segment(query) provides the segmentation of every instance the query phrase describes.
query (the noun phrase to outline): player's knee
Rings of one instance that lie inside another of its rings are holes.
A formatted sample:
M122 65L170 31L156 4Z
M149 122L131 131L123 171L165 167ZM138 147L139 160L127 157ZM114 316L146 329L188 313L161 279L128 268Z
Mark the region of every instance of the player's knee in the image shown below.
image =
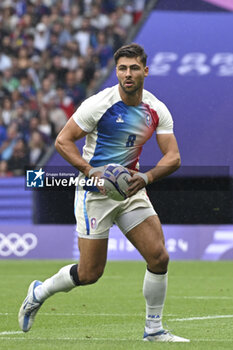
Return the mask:
M155 251L152 256L148 264L149 269L155 272L166 272L167 270L168 265L169 261L169 256L167 251L164 246L163 248L160 249Z
M105 268L99 267L95 268L89 269L85 269L85 271L79 271L79 278L80 282L82 285L93 284L97 282L99 278L103 275L104 269Z
M166 249L164 249L160 256L158 260L158 264L161 269L165 271L166 270L167 270L168 265L169 261L169 257L168 253Z

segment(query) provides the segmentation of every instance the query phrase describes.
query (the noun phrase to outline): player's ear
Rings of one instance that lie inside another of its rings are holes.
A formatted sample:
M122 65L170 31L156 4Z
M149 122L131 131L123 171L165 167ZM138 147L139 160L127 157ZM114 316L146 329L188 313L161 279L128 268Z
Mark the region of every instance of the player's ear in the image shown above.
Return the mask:
M144 69L144 76L147 77L149 73L149 68L147 65Z

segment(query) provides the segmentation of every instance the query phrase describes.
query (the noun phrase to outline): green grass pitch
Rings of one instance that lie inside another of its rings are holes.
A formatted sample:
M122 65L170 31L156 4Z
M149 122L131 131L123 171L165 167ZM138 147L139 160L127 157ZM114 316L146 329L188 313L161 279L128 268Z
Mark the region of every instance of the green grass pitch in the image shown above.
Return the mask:
M18 326L17 316L19 308L26 294L28 286L32 280L37 279L43 280L56 272L59 268L68 263L67 261L2 261L0 263L0 350L31 350L36 349L43 350L64 349L74 350L109 350L180 349L195 349L216 350L233 349L233 262L171 262L169 270L169 281L167 298L164 311L164 326L175 334L192 339L190 343L151 343L142 341L144 322L144 299L142 295L142 288L145 266L144 262L108 262L104 276L94 285L78 288L68 293L59 293L47 300L41 308L31 331L25 334L21 332Z

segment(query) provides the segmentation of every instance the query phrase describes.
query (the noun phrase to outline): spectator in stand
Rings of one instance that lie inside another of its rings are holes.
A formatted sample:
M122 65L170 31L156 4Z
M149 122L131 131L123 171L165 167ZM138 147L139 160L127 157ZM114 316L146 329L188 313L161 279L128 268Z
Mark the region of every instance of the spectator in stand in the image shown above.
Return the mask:
M133 17L129 7L119 6L118 6L116 11L117 17L118 18L117 21L119 25L123 30L127 31L132 25L133 21Z
M72 49L67 46L65 46L62 53L61 62L61 66L64 68L71 70L75 70L78 68L79 64L79 60L77 56L77 52L75 55Z
M83 56L87 56L87 52L88 48L91 44L91 39L93 39L94 34L90 24L90 19L89 17L85 17L84 19L83 17L82 25L81 29L74 35L74 39L78 42L80 50L81 55Z
M52 63L51 72L53 72L55 74L57 81L58 84L65 84L65 78L66 74L68 71L68 69L62 66L62 58L59 56L57 55L52 58Z
M101 8L95 2L92 6L91 11L91 18L90 22L91 26L97 29L98 30L103 30L108 26L110 25L110 20L108 16L106 14L102 13L101 12Z
M53 23L59 20L63 14L61 11L61 8L59 7L59 3L57 2L52 5L54 6L51 6L51 12L49 16L50 20L50 23Z
M54 23L52 22L51 22L51 18L50 16L52 15L45 14L41 17L41 21L40 22L44 24L45 24L46 28L48 28L48 29L50 33L51 27L51 23Z
M43 103L48 103L50 99L56 95L56 93L54 87L53 87L50 79L46 77L42 81L42 86L41 91L43 96L42 99Z
M23 175L25 171L25 167L29 164L29 156L27 148L25 143L23 139L18 139L14 147L12 156L11 157L8 161L8 170L14 174L12 175L16 175L18 176Z
M31 63L30 67L27 71L27 74L30 78L36 90L39 90L41 87L41 81L44 75L44 70L42 66L42 63L40 57L41 56L35 55L31 57Z
M110 25L107 30L107 34L113 48L114 53L118 48L122 46L125 41L126 37L126 31L120 26L119 21L119 14L115 11L110 14L111 25Z
M35 49L34 44L34 35L31 31L27 34L26 35L26 39L25 37L28 54L28 57L31 58L37 55L38 55L38 50Z
M36 97L37 110L38 110L44 105L43 98L43 94L42 89L38 89L40 90L37 90Z
M75 78L75 73L72 71L68 71L66 74L65 87L64 85L65 90L65 94L70 97L71 97L74 104L76 108L86 96L85 91L84 85L81 80L77 82ZM79 68L79 69L83 71L82 68Z
M19 21L16 28L24 35L25 35L25 40L28 40L27 37L26 37L28 33L32 33L31 27L32 29L34 26L33 21L33 17L31 15L27 14L25 14ZM26 44L26 41L23 43ZM31 42L30 45L31 47Z
M113 53L113 49L112 48L107 42L105 33L102 31L100 31L97 36L97 47L95 51L98 57L99 63L100 63L100 67L102 71L103 74L106 74L108 66L109 66L112 60Z
M54 72L51 72L50 69L47 73L46 71L46 76L50 82L52 90L56 91L55 90L56 88L58 81L57 83L56 74L55 76Z
M2 106L2 104L3 98L8 95L9 97L9 92L3 85L3 76L1 75L3 75L0 71L0 102ZM1 106L0 109L1 111Z
M14 108L13 106L14 110L18 104L18 102L22 100L23 99L20 93L19 93L18 89L16 90L14 90L11 94L11 98Z
M115 11L117 3L115 0L102 0L102 8L103 12L109 14Z
M18 130L21 136L26 140L28 135L28 127L30 119L35 115L35 111L34 111L28 107L30 106L23 100L20 100L15 103L15 107L13 116L13 120L17 123L18 127Z
M52 140L56 137L54 124L49 119L49 117L48 108L44 106L41 108L40 109L39 114L39 118L38 131L44 136L44 140L47 140L47 144L52 142Z
M1 5L2 11L2 18L4 29L10 32L14 31L15 28L19 20L19 19L16 13L15 12L15 4L13 0L4 0Z
M93 0L84 0L82 1L83 5L82 3L83 11L83 15L86 16L90 16L91 11L91 7L92 3Z
M0 32L0 38L2 46L1 51L3 52L9 57L14 55L16 50L12 47L12 40L11 36L7 33L4 33L4 34ZM1 24L1 19L0 22Z
M139 19L140 20L143 13L143 11L146 5L146 0L133 0L133 22L134 24L138 23Z
M62 86L58 86L57 91L56 89L57 95L57 106L63 110L66 116L66 118L70 118L74 112L75 110L75 106L72 98L71 97L66 95L65 90Z
M25 0L20 0L16 2L15 7L16 14L17 14L19 18L23 17L26 13L27 9L27 1Z
M83 17L81 14L80 6L79 5L74 3L71 7L70 16L71 14L71 19L72 29L76 31L80 29L82 25Z
M13 175L8 169L8 165L7 161L3 160L0 160L0 177L9 177Z
M3 105L2 109L1 114L3 121L6 126L10 125L13 119L14 111L11 99L10 97L5 97L3 100Z
M37 22L41 21L41 18L45 15L49 15L51 14L51 10L50 7L46 6L44 0L33 0L34 14L36 21ZM53 9L53 6L52 7Z
M88 50L88 54L86 58L80 57L79 62L79 68L82 68L84 73L82 83L84 87L84 88L88 88L92 81L95 85L98 80L99 77L100 79L99 63L97 55L95 53L93 48L89 47ZM78 75L80 78L80 73ZM80 82L80 79L77 80ZM98 74L97 72L98 69Z
M10 57L2 52L0 52L0 72L2 72L7 69L10 69L12 66L12 61Z
M36 27L35 35L34 40L34 47L38 52L39 54L46 50L49 44L49 31L45 24L41 22Z
M56 135L59 133L66 123L68 118L73 114L74 110L74 106L72 102L71 98L67 97L64 99L69 99L69 104L71 105L72 103L72 108L66 115L65 108L62 108L62 105L59 104L59 92L60 88L58 88L57 91L57 96L54 97L50 99L49 104L47 105L49 117L49 119L54 125L55 129L55 133ZM63 91L63 100L64 98L64 88Z
M29 124L28 133L27 141L28 143L31 135L34 131L38 131L39 121L38 117L34 116L29 120Z
M5 125L2 117L0 113L0 148L1 146L6 139L7 137L7 129Z
M68 14L66 14L63 18L62 25L62 29L59 36L59 44L63 47L69 42L73 40L72 35L73 30L72 25L72 19L70 15Z
M30 66L31 63L29 57L27 48L25 46L21 46L18 51L17 59L18 63L17 65L19 70L21 74L25 74Z
M13 149L17 141L18 133L18 128L17 123L13 123L8 127L7 132L7 136L5 140L2 144L0 148L0 160L4 160L8 161L10 158L13 152Z
M23 74L20 78L20 84L18 90L23 97L24 99L28 99L29 100L35 98L36 94L36 91L31 80L29 75Z
M42 159L46 152L46 148L42 135L37 131L33 131L30 137L29 144L29 165L34 166L39 163Z
M48 50L46 50L42 52L41 56L41 60L43 63L43 64L45 71L45 77L51 69L52 68L52 64L51 57Z
M21 26L17 26L11 33L11 37L12 45L14 48L15 52L15 56L17 56L17 51L21 45L26 45L26 36L22 27ZM11 57L12 59L12 56Z
M51 58L57 55L59 56L61 53L61 49L62 51L61 45L59 43L59 33L53 30L50 35L50 42L47 49L48 49ZM52 28L54 29L54 27Z
M9 94L18 89L19 85L19 81L18 78L13 75L12 67L4 70L3 75L2 86L7 90Z

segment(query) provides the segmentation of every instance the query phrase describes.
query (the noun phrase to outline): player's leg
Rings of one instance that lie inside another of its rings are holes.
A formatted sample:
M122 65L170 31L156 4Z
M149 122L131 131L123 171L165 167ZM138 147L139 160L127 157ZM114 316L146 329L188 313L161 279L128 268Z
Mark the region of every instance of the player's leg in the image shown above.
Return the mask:
M183 342L188 341L187 339L175 336L164 330L162 324L162 316L167 287L167 269L169 258L167 251L165 247L164 238L162 228L158 217L152 208L140 208L124 214L117 220L117 224L126 235L126 236L142 255L147 263L147 268L144 279L143 289L143 293L146 300L146 325L145 329L144 340L157 341L178 341Z
M107 256L107 251L108 239L91 239L79 238L79 242L80 258L78 266L78 277L80 285L83 285L95 283L102 275L106 264Z
M163 233L160 221L157 215L153 215L148 217L139 224L126 233L126 236L130 241L137 249L144 258L146 260L148 269L153 273L158 274L166 274L169 260L169 256L165 246L165 242Z
M107 254L107 246L109 229L112 224L112 212L115 206L114 201L106 201L102 195L88 192L81 189L76 193L75 202L75 213L79 238L80 260L79 264L71 264L62 268L53 276L43 282L37 281L32 282L28 290L28 294L21 307L18 316L20 326L23 331L28 331L32 325L36 314L44 301L53 294L62 291L67 292L77 286L93 283L98 280L103 272L105 266Z
M145 274L143 291L146 301L146 315L147 323L153 322L154 331L159 331L163 329L162 324L162 314L167 285L167 267L169 258L165 247L163 233L158 217L152 208L140 208L124 214L118 218L117 223L120 228L133 245L134 245L147 262L147 269Z
M146 300L146 330L155 333L160 331L163 329L162 322L162 314L166 295L167 283L167 269L169 257L165 247L163 234L158 217L159 216L153 215L144 220L143 222L135 227L126 234L126 236L137 249L144 258L147 263L147 268L144 279L143 289L143 293Z
M51 277L46 280L34 290L35 297L38 301L42 302L50 296L56 293L61 291L66 292L72 289L77 286L95 283L103 273L106 262L107 254L107 249L108 239L93 239L79 238L79 247L80 253L79 264L72 264L64 267L59 270L58 273Z
M77 286L89 284L96 282L102 274L106 263L107 253L107 244L108 240L107 238L101 239L93 239L79 238L80 260L79 264L73 264L62 267L57 273L43 282L37 281L33 281L29 287L27 296L24 301L20 309L18 317L20 328L25 332L29 331L34 321L36 314L45 300L49 297L58 292L67 292Z

